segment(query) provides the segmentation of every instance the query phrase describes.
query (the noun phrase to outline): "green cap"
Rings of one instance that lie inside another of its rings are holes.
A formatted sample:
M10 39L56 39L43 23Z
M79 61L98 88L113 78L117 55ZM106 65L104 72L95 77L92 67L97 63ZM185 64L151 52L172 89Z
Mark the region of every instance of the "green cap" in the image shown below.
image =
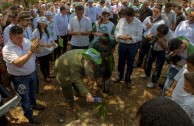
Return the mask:
M100 63L101 65L102 60L101 56L99 52L93 48L89 48L89 49L83 51L83 54L91 61L99 65Z

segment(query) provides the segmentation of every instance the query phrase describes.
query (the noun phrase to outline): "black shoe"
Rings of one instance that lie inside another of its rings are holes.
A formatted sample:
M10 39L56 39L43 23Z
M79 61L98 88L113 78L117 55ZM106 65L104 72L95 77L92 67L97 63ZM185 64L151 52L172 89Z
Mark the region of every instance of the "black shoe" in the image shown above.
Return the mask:
M127 82L126 84L125 82L126 87L129 89L131 89L132 85L131 82Z
M137 64L133 66L135 67L133 68L137 68L142 66Z
M32 117L33 118L28 118L29 123L38 125L39 124L41 123L36 119Z
M112 82L116 83L118 83L123 79L118 78Z
M45 110L45 107L41 105L35 105L33 108L34 110L43 111Z

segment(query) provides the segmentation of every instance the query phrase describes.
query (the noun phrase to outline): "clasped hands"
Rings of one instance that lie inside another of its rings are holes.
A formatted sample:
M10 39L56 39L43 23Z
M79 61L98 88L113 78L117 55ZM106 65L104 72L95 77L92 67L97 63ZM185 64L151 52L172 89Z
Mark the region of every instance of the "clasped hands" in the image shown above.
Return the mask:
M39 51L39 47L40 39L36 38L34 38L33 37L32 42L30 49L32 52L37 53Z
M128 40L126 39L132 40L132 37L128 34L124 34L126 35L119 35L118 37L119 39Z

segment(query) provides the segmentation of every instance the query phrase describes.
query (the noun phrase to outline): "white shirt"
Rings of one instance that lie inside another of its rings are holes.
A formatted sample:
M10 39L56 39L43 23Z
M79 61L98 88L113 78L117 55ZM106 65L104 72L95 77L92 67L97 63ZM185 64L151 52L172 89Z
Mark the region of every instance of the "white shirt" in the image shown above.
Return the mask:
M164 10L161 14L162 18L167 26L172 29L172 22L176 23L176 14L172 11L171 11L168 13L167 14Z
M83 17L80 22L78 20L76 15L75 17L73 17L70 21L68 26L68 30L71 32L76 32L80 31L83 32L87 32L92 31L92 25L91 20L87 17L83 16ZM82 35L72 35L71 42L70 41L71 45L78 46L88 46L89 44L89 34L88 36Z
M85 10L85 14L84 15L88 17L89 19L90 17L91 22L94 23L97 21L97 16L99 13L98 14L98 9L95 7L86 7Z
M9 38L9 34L11 27L16 26L12 23L5 28L3 33L4 45L8 42Z
M174 36L174 35L171 29L170 28L168 34L163 37L162 39L162 43L166 45L168 48L168 42L175 37ZM153 50L160 51L165 50L161 48L163 47L159 46L161 45L156 42L154 45L154 46Z
M146 17L147 18L143 21L142 25L144 30L144 38L145 36L145 39L148 34L153 35L151 36L157 35L157 27L160 25L166 23L162 20L160 20L153 23L151 21L151 16L150 16ZM152 27L149 29L147 29L146 25L148 24L152 24Z
M115 38L116 38L118 42L129 44L137 43L138 42L142 40L143 29L141 21L139 20L135 17L134 16L134 20L130 23L127 22L125 18L122 18L119 20L115 30ZM132 37L132 40L126 40L118 39L118 36L121 35L125 35L128 34Z
M26 27L23 32L24 32L24 38L26 38L30 40L30 42L33 38L32 32L32 28L30 27Z
M176 29L174 33L175 37L181 36L185 36L186 38L190 39L193 44L194 44L194 22L193 24L189 24L189 21L187 20L185 21L180 22L180 23L176 28Z
M36 57L35 54L32 54L32 55L28 61L21 67L19 67L15 66L12 62L18 58L26 54L29 50L31 46L31 41L25 38L24 38L22 43L23 49L22 49L13 43L9 40L7 44L3 47L3 57L6 62L7 70L9 74L18 76L22 76L29 75L33 72L34 72L36 68L35 61Z
M35 29L33 32L33 38L35 38L35 37L40 39L40 45L41 44L51 44L51 40L52 41L50 37L48 37L46 33L42 33L42 37L40 38L40 34L38 29ZM51 53L52 51L45 48L47 47L40 47L40 53L36 55L38 56L36 57L39 57L47 55Z
M68 19L67 15L63 15L60 13L58 13L55 17L55 19L54 19L56 23L59 34L59 36L62 36L67 35L68 23Z
M177 84L172 94L172 100L173 100L179 104L183 104L184 102L184 98L190 95L191 94L187 94L189 93L185 92L183 88L184 84L184 74L188 72L187 67L187 65L184 65L183 67L177 74L174 78L175 81L176 79L177 83Z
M69 16L69 22L71 19L72 18L76 16L76 13L74 12Z
M190 94L188 96L184 98L184 102L185 103L181 104L180 105L187 114L193 123L194 125L194 95Z
M54 20L50 20L52 21L48 23L47 26L48 31L50 36L52 40L57 40L57 35L59 34L58 31L56 24Z

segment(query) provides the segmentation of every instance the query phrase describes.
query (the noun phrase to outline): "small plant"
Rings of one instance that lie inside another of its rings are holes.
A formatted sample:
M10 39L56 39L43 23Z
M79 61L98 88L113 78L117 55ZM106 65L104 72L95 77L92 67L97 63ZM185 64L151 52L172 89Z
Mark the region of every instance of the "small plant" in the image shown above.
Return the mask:
M109 105L109 101L107 100L102 100L102 102L98 102L97 105L94 110L97 114L98 115L103 119L105 119L107 115L108 111L107 106Z

